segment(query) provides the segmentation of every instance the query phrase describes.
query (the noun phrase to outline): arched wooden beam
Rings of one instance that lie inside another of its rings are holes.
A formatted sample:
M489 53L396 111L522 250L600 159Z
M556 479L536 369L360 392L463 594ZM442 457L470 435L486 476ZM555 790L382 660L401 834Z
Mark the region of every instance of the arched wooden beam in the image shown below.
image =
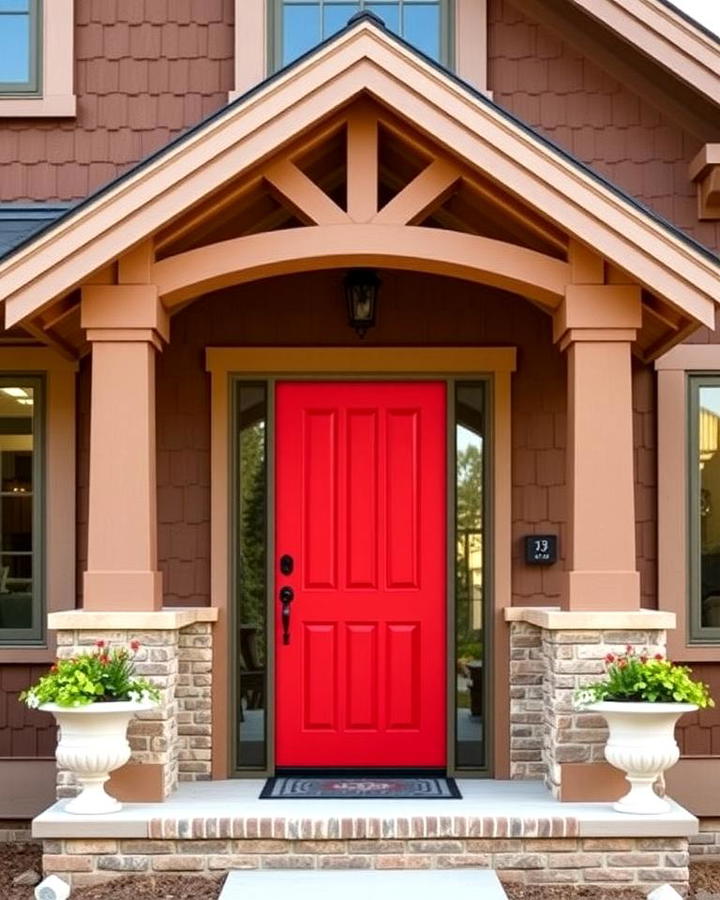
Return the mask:
M558 306L570 281L570 268L567 263L525 248L480 236L415 226L365 225L312 226L240 237L195 249L164 259L154 264L151 277L166 307L171 308L208 292L258 279L312 270L364 266L408 270L459 278L511 291L536 301L551 310Z

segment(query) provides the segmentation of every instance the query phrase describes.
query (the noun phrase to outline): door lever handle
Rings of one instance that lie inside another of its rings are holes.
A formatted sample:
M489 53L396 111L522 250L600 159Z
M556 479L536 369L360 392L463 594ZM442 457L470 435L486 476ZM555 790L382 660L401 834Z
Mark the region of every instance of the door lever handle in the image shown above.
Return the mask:
M281 616L283 635L283 644L287 646L290 642L290 625L291 611L290 606L294 598L294 592L292 588L288 586L283 586L280 590L279 595L282 606Z

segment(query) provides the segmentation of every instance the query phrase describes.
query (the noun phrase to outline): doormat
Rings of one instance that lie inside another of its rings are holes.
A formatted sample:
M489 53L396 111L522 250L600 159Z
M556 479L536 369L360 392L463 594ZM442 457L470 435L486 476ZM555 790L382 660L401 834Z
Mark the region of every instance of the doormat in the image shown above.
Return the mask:
M461 794L454 779L445 777L336 777L289 776L269 778L260 793L260 799L461 799Z

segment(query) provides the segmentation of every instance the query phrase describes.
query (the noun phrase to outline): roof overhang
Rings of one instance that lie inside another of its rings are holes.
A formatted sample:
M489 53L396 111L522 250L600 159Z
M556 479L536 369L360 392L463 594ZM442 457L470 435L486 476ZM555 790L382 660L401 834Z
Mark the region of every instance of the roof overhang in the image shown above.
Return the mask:
M368 96L440 146L462 166L499 185L519 203L536 212L695 323L714 327L714 305L720 294L720 264L716 258L488 100L365 18L285 71L279 73L63 216L57 223L0 262L0 299L5 300L6 326L27 323L137 245L146 241L197 204L359 98Z
M696 91L720 107L720 42L700 25L663 0L570 0L574 5L613 31L642 54L651 58Z

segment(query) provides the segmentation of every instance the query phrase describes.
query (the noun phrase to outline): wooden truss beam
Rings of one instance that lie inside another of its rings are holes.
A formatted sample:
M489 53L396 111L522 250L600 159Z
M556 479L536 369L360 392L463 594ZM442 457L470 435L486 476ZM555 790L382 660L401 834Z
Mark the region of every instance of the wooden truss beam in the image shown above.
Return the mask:
M299 169L287 160L281 160L264 171L264 177L284 205L288 206L301 221L309 225L326 225L349 224L351 220L347 214L319 187Z

